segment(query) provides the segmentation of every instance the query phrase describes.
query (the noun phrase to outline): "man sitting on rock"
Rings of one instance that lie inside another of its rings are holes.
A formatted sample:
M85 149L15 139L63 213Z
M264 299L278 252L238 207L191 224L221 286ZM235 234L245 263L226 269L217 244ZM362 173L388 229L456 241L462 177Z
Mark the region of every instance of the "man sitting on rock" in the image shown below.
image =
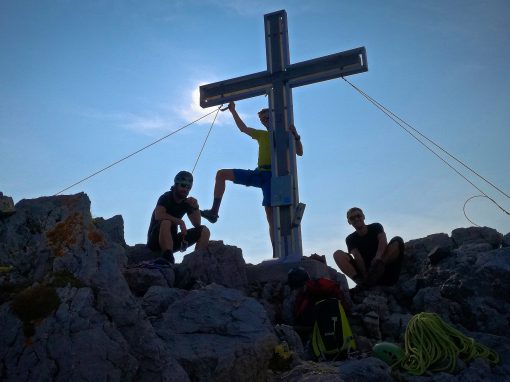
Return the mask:
M210 232L206 226L201 225L201 217L197 200L192 197L188 197L189 192L192 187L193 182L193 178L192 174L186 171L181 171L174 177L174 184L169 191L160 196L152 216L148 232L147 245L152 251L161 251L163 259L173 264L175 262L173 252L177 250L184 250L189 246L196 243L195 250L206 249L209 242ZM194 228L187 229L185 222L182 219L186 213ZM181 231L178 233L178 226Z
M359 285L368 287L378 285L383 285L387 286L394 285L398 280L401 269L404 251L404 243L402 238L397 236L391 239L388 244L387 238L382 225L378 223L365 224L365 217L362 210L356 206L347 211L347 217L348 223L354 227L355 231L346 238L348 253L337 249L333 256L335 261L341 271Z

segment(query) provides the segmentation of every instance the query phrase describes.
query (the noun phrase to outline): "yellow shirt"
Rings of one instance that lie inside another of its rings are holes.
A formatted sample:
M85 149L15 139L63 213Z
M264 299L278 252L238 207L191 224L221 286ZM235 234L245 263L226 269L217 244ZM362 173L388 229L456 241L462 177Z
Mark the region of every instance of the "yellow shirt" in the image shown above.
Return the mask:
M269 170L271 165L270 144L270 137L268 131L260 130L255 130L251 136L253 139L257 140L259 146L258 159L258 167L265 167L269 166Z

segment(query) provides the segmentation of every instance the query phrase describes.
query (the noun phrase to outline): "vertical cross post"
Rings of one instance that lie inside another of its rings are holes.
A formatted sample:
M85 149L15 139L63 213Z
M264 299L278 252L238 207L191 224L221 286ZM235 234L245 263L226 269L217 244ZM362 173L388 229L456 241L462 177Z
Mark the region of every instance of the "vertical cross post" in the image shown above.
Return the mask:
M292 91L288 83L283 76L277 74L284 73L290 64L287 22L287 16L285 12L275 12L264 16L265 26L267 73L273 76L273 85L269 92L269 104L271 124L273 130L271 146L272 170L272 197L274 230L273 237L279 239L274 241L274 250L276 257L291 261L299 261L302 255L302 245L300 225L291 223L299 201L296 157L294 139L289 139L288 126L293 123Z
M265 94L269 95L272 181L271 188L271 204L273 208L274 230L274 249L277 257L284 261L300 261L302 254L300 219L300 211L295 146L295 142L289 131L289 125L293 123L292 89L291 88L368 71L365 47L363 47L290 65L287 22L286 12L283 10L264 15L266 47L267 70L249 75L206 85L200 87L200 103L202 107L208 107Z

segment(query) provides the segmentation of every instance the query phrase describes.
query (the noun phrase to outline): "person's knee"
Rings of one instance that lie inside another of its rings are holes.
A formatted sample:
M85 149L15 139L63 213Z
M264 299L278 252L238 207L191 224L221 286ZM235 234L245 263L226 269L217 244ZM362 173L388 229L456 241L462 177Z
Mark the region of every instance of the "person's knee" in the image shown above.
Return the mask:
M210 231L207 226L202 225L201 227L200 238L208 240L210 236Z
M349 263L351 259L350 255L347 253L341 250L334 251L333 258L336 263L340 268L344 268L345 264Z
M233 176L231 176L232 171L227 169L222 169L217 171L216 178L217 181L224 181L229 179Z
M399 237L396 237L391 240L383 254L383 261L387 264L393 263L393 262L397 261L398 258L403 255L404 248L404 244L403 240Z

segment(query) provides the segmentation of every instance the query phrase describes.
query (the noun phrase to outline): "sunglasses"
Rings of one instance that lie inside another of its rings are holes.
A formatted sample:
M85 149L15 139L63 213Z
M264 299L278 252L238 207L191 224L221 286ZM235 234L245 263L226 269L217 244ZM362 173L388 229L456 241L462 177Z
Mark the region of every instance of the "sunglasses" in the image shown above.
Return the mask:
M192 186L190 184L184 183L177 183L178 186L182 188L191 189Z
M351 221L355 220L357 218L362 218L362 214L361 214L357 213L359 214L354 214L348 217L348 220Z

